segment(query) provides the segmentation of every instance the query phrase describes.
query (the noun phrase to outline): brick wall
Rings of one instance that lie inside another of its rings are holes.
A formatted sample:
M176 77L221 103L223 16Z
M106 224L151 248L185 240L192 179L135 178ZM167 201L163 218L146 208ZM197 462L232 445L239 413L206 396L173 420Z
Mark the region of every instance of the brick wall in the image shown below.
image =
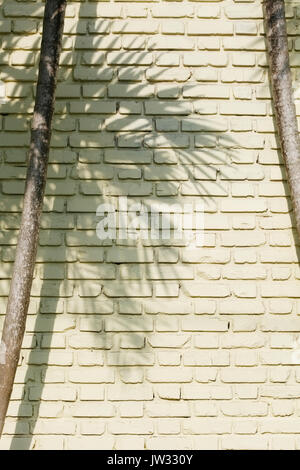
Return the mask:
M113 449L299 449L300 361L297 341L300 331L298 241L295 235L286 178L275 134L266 60L262 10L260 1L127 1L68 2L47 187L38 255L26 333L1 448ZM7 1L1 6L0 33L0 80L5 83L6 102L0 105L1 151L1 219L0 318L3 322L20 217L31 115L33 107L43 11L41 2ZM203 247L176 240L100 240L96 235L96 208L102 202L115 201L120 195L150 205L158 201L181 204L203 201L205 233ZM298 87L300 2L286 2L292 70L296 91Z

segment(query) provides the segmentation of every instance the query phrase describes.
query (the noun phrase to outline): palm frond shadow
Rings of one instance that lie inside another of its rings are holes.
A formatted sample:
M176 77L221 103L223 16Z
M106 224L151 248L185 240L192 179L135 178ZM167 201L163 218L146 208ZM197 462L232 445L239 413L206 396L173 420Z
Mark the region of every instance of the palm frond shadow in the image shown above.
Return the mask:
M250 169L256 162L259 149L254 150L248 132L228 132L223 120L216 120L211 114L211 104L218 103L218 99L182 97L181 86L168 76L166 68L153 73L148 50L135 49L135 39L127 35L125 51L120 51L120 38L110 33L113 19L93 20L98 4L88 4L88 17L81 4L79 16L83 21L75 25L68 18L60 69L46 195L37 265L27 326L27 344L19 363L27 365L25 378L21 369L17 374L13 398L21 406L10 406L9 422L17 421L10 449L35 447L34 436L45 432L38 419L44 419L43 401L56 402L67 379L74 384L84 381L83 374L79 381L70 379L69 370L112 369L117 381L132 384L140 383L151 364L155 344L150 327L146 329L144 320L160 318L155 330L162 335L181 335L186 348L190 343L191 333L176 334L168 309L174 285L178 285L180 293L174 320L190 311L183 306L192 304L185 295L176 271L176 265L168 262L169 272L166 277L163 263L156 263L154 278L149 275L149 263L144 262L146 256L159 245L169 248L169 258L176 260L178 246L186 246L186 241L154 240L122 241L113 239L102 242L96 235L96 207L103 202L116 203L118 196L127 196L130 201L143 203L148 209L159 200L175 204L187 199L191 202L203 201L207 219L217 212L219 203L228 193L228 180L244 181L248 178ZM2 198L0 209L4 213L2 237L7 237L7 245L2 251L2 260L12 265L26 170L26 148L29 144L29 119L21 119L22 138L5 126L3 134L2 173ZM9 101L0 108L4 120L14 119L21 113L32 114L39 42L38 36L25 58L31 65L4 66L0 78L6 82ZM133 264L106 261L111 247L129 249L135 252ZM53 417L72 416L73 400L82 400L78 385L76 395L59 401L60 407L53 407ZM109 286L116 281L115 274L136 289L117 296L109 294ZM152 283L153 289L165 284L165 298L141 297L144 282ZM2 46L5 52L17 49L21 39L26 51L26 36L8 35ZM129 349L129 366L120 366L118 353ZM120 151L114 162L104 161L104 150ZM104 324L106 318L119 319L119 333ZM9 273L3 283L2 295L8 295ZM136 54L140 54L141 67L135 67ZM148 71L149 77L147 84L139 80ZM130 156L142 155L141 160L130 161ZM158 98L154 96L154 86L160 86ZM73 352L64 352L67 340ZM103 59L108 49L110 64ZM131 79L126 79L125 71L131 70ZM65 364L59 367L59 356L64 358ZM115 352L115 359L108 357L107 352ZM207 233L217 233L215 229L208 227ZM191 80L191 71L186 83L197 84ZM153 103L159 106L159 119L155 109ZM123 86L119 97L116 85ZM3 434L10 435L8 425ZM13 177L17 180L12 185L9 180ZM143 172L143 187L139 178ZM89 419L84 416L72 420ZM43 393L51 388L50 395ZM187 279L195 277L187 273Z

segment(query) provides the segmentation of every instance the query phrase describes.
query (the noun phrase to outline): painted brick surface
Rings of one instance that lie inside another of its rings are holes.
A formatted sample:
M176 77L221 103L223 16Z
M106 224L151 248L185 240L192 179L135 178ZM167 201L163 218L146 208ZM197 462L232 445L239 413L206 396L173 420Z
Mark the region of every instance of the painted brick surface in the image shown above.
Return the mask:
M298 242L295 232L286 178L275 132L266 58L261 1L189 1L106 1L68 2L46 194L39 249L25 339L0 448L43 449L299 449L300 347L300 282ZM1 158L0 239L0 319L3 323L22 204L30 120L33 107L43 9L40 2L6 1L1 5L0 101ZM96 234L96 206L120 196L150 205L156 201L180 204L202 201L205 209L203 246L190 246L177 240L100 241ZM299 116L299 28L300 2L286 2L296 108Z

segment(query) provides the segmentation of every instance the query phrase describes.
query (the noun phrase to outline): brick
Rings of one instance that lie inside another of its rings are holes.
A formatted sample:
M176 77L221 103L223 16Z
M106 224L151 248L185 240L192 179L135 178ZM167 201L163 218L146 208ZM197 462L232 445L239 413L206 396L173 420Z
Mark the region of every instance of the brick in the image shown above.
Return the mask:
M86 418L93 417L109 417L114 416L115 412L114 406L110 404L103 404L103 402L94 402L90 404L88 403L79 403L73 406L70 411L71 411L73 417L88 417Z
M194 447L195 449L200 450L218 450L219 446L218 441L218 437L216 436L206 436L202 435L201 437L193 437Z
M194 8L192 5L185 5L173 4L172 7L172 12L168 4L164 5L156 5L151 7L152 16L156 18L172 18L177 17L175 18L191 17L193 16Z
M97 37L89 36L87 37L78 37L75 44L76 49L98 49L96 50L102 49L106 50L105 49L109 50L114 49L119 49L121 46L121 40L120 38L112 37L107 37L103 36Z
M183 59L183 64L186 66L193 66L197 67L204 66L208 66L223 67L227 65L228 60L228 56L226 53L214 52L208 52L188 52L184 54Z
M147 440L147 444L146 448L149 449L153 450L172 449L190 449L192 448L192 444L191 440L185 438L173 437L168 438L164 437L154 437Z
M86 102L82 101L80 102L72 102L70 106L70 112L73 113L90 113L95 114L93 113L106 114L110 114L115 112L115 103L108 101L99 101L101 102L94 101Z
M275 285L271 284L266 285L262 286L261 291L261 292L262 297L287 297L291 298L300 296L299 295L298 288L298 284L288 284L290 285L280 284L276 283ZM275 288L276 285L276 290Z
M59 437L39 436L35 444L35 448L39 450L63 450L64 448L64 439Z
M149 382L160 383L184 383L192 381L192 371L187 368L176 368L176 372L173 367L164 367L163 370L160 368L153 367L147 371L147 379Z
M264 383L267 379L267 373L266 369L260 368L236 368L228 369L230 368L221 370L221 378L222 382L227 383Z
M157 21L141 20L131 20L130 22L122 20L118 20L114 22L113 28L113 32L116 33L126 34L126 33L149 34L153 34L158 32L158 28L159 24Z
M232 401L229 403L225 403L221 405L222 412L226 416L231 416L235 417L237 416L241 417L266 416L268 412L268 404L263 402L242 402L238 401L236 402Z
M179 434L180 432L180 423L176 420L162 419L158 424L158 433L161 434Z
M126 402L120 404L120 416L123 417L142 417L143 415L143 403L135 402Z
M123 437L119 437L116 439L115 448L118 450L131 450L129 449L136 450L141 450L145 448L144 438L142 437L137 437L129 436L131 437L121 436Z
M257 26L255 22L246 22L242 21L244 22L237 22L235 25L235 30L236 34L241 35L256 35L257 31Z
M108 314L113 313L113 302L109 300L102 301L92 300L75 299L68 301L67 306L67 312L74 314L90 314L88 313L95 314Z
M73 361L73 356L71 352L50 352L49 354L43 351L44 352L33 351L30 355L28 362L29 364L40 365L44 364L64 366L68 366L72 365Z
M24 403L19 407L17 402L13 402L9 404L7 412L7 416L10 417L15 417L19 416L24 417L31 417L33 409L31 404L24 404Z
M197 196L202 195L221 196L225 196L228 194L227 187L218 183L214 182L189 182L182 184L181 194L184 196Z
M77 437L71 436L73 437L69 437L66 443L66 448L69 450L75 450L79 449L86 450L105 450L109 449L112 450L114 446L114 439L111 437L90 437L92 436L84 437Z
M150 249L146 249L138 251L134 248L111 248L107 250L106 261L116 263L138 263L153 262L153 251Z
M182 385L182 396L184 399L193 400L220 399L223 400L232 399L232 394L231 387L229 386L201 385L203 386L196 385Z
M157 84L157 96L160 98L178 98L180 93L180 88L178 85L174 85L171 87L170 88L169 84Z
M112 352L107 354L108 365L123 366L128 366L143 365L148 366L154 364L154 355L151 353L146 353L124 352Z
M160 114L163 115L167 114L180 115L187 115L192 112L192 108L190 103L183 101L179 101L175 103L159 100L161 101L149 101L145 103L145 114L156 115Z
M212 434L224 434L231 433L232 426L230 421L225 419L219 418L218 419L212 418L197 418L199 419L185 420L184 423L184 434L199 434L203 435Z
M37 435L41 434L64 435L70 435L74 434L76 426L74 422L70 420L66 420L60 419L54 420L52 419L46 420L47 419L39 421L35 424L35 431Z
M192 312L192 304L187 302L179 301L161 301L157 302L153 301L149 301L144 303L144 309L146 313L155 314L163 313L166 314L187 314Z
M44 386L42 392L40 387L30 387L29 392L29 399L34 401L38 400L49 401L64 401L71 402L76 400L76 390L69 386L60 386L52 384L53 385L47 384L49 385Z
M116 4L110 5L106 5L101 2L99 5L95 4L96 5L82 5L81 11L80 12L80 16L84 18L87 17L95 18L100 16L106 18L117 18L121 17L122 12L122 8L121 5Z
M300 331L300 322L298 318L293 319L287 318L279 318L281 319L273 318L266 318L262 321L261 326L261 330L266 332L270 331L277 332L296 332Z
M195 119L189 118L191 119L186 119L182 121L182 130L185 131L195 132L197 131L201 132L209 130L210 131L226 131L228 127L227 120L223 119L213 118L215 119L199 118ZM202 96L209 97L206 95L207 91L206 89L203 93L199 88L197 90L193 89L190 91L184 90L183 92L184 96L191 97L192 94L196 97ZM215 92L211 94L216 94Z
M189 144L189 140L188 136L184 135L178 135L174 136L174 135L170 136L169 134L165 134L159 133L161 134L149 134L145 137L144 142L146 147L155 148L186 148Z
M88 52L84 52L82 56L82 65L86 64L91 65L98 65L103 64L105 56L104 52L96 52L92 53ZM85 85L83 85L83 90L85 90L84 94L82 95L86 96L85 92L90 88L89 86ZM103 90L102 86L97 86L98 89Z
M275 433L290 434L299 433L299 426L297 421L293 419L289 420L288 420L280 418L277 419L267 420L262 423L261 432L264 433Z
M190 412L188 404L184 403L170 403L168 404L149 404L146 406L147 412L150 417L190 417Z
M239 50L241 49L247 51L251 50L264 51L266 46L263 40L264 39L259 37L255 38L246 38L237 37L233 38L224 38L223 41L224 49L227 50Z
M158 388L158 396L163 399L170 399L179 400L180 398L180 386L178 385L159 385Z
M298 262L297 254L295 249L293 248L266 248L261 252L260 256L261 262L266 263L293 263Z
M91 333L81 333L77 335L71 335L69 338L69 345L71 348L78 349L90 348L93 349L110 349L112 345L111 339L104 335L95 334Z
M180 266L174 266L160 264L159 267L153 266L148 266L146 269L146 275L147 279L151 280L168 279L193 279L194 277L193 272L190 267Z
M239 348L260 348L264 346L266 341L265 336L260 334L254 333L236 333L232 335L222 337L221 342L222 347L230 349Z
M152 152L147 150L132 151L128 150L121 151L119 150L106 150L104 159L106 163L123 164L146 164L151 162L152 156Z
M206 300L202 299L198 302L194 302L195 308L195 313L198 314L214 314L216 310L216 302L212 300Z
M154 92L154 87L151 85L123 85L109 85L108 89L108 93L109 97L118 98L126 97L137 98L144 98L153 96Z
M81 421L80 431L81 429L81 434L86 435L94 435L92 434L100 435L104 433L104 429L105 429L104 423L95 422L92 420L87 420L82 422Z
M263 103L242 103L236 102L234 103L221 103L220 106L220 112L221 114L230 115L230 114L237 115L265 115L266 113L266 105Z
M129 368L124 367L119 369L119 375L121 379L124 383L132 384L141 383L143 382L144 374L142 369L129 367Z
M124 419L122 420L116 421L112 423L109 423L108 428L109 426L109 432L116 435L123 434L150 435L154 433L153 427L153 423L149 420L138 420Z
M233 33L233 25L229 22L220 21L216 20L212 21L213 20L205 20L193 20L188 22L188 29L187 31L188 35L232 35Z
M282 399L298 398L299 396L299 391L297 386L288 386L284 385L286 386L262 386L260 392L262 397L268 397ZM274 401L273 404L275 403Z
M115 266L111 265L101 265L103 266L82 263L78 265L70 264L68 267L68 279L115 279L116 275L115 274Z
M131 283L121 282L116 282L104 286L104 294L110 297L121 297L125 296L132 297L151 297L152 293L151 285L146 283L142 285L137 283L138 284Z
M157 37L150 38L148 42L148 49L151 50L192 50L194 47L194 40L189 38L181 38L180 44L177 38L161 36L157 36Z
M184 364L188 366L225 366L229 365L229 352L225 351L221 351L213 352L209 354L206 352L195 351L197 352L186 352L184 355Z
M181 347L185 345L189 339L189 336L185 335L177 335L179 334L173 335L161 334L157 333L157 334L148 336L148 341L152 348L158 347L157 348L161 347L168 348L177 348Z
M258 314L256 315L262 314L266 311L262 302L255 300L250 300L248 299L244 301L242 300L232 300L222 301L220 304L220 314L236 314L240 315L242 314L248 315Z
M152 387L147 386L143 385L126 385L118 386L114 385L108 387L108 400L113 401L126 401L130 400L132 401L139 400L137 401L149 400L153 400L153 394Z
M93 385L89 384L91 385L82 385L80 388L80 400L94 401L95 400L104 400L104 388L101 386L97 385ZM87 426L82 426L87 429L85 433L84 431L83 434L93 434L92 429ZM89 428L91 432L86 432L88 431ZM100 430L100 426L99 426L99 432ZM93 423L88 423L91 424Z
M264 200L246 199L247 200L241 199L237 199L233 200L229 200L223 201L222 200L221 207L222 212L256 212L260 213L261 212L265 212L267 209L266 203Z
M118 118L113 117L106 120L105 122L105 126L108 131L152 131L152 122L148 119Z
M279 355L279 351L270 350L272 351L265 350L267 351L261 353L260 356L261 363L267 365L288 365L299 364L299 358L297 354L293 354L292 355L290 351L282 351Z
M106 319L105 324L105 331L153 331L153 320L150 318L137 318L129 316L127 319L125 316L121 318L114 318Z
M183 23L179 21L172 21L172 20L162 24L162 33L165 34L175 34L173 35L180 34L184 34L185 29Z
M106 135L107 134L94 135L91 139L91 136L86 134L80 134L76 135L71 135L70 139L70 143L72 147L83 147L96 148L109 147L113 147L113 139L111 135L110 134Z
M215 86L194 84L188 84L183 87L183 97L188 98L229 98L229 88L224 86ZM221 127L220 130L227 130L225 129Z
M154 181L158 181L179 180L186 180L188 179L188 175L186 171L182 168L175 168L170 171L170 167L161 165L157 167L149 167L145 168L144 173L145 180Z
M98 67L91 65L93 66L85 67L78 67L74 69L74 80L96 81L107 81L112 79L113 74L113 70L110 68L102 68Z
M70 383L114 383L114 371L110 368L104 368L94 367L90 368L83 367L79 368L74 368L68 373Z
M222 250L210 249L199 248L197 249L184 249L182 252L182 261L188 263L197 263L224 264L230 261L230 252L226 249Z
M266 269L257 267L251 267L238 266L234 267L224 267L223 270L223 278L226 279L240 279L245 280L254 279L266 279L267 275L267 273Z
M223 436L222 439L222 448L229 450L237 450L235 449L244 450L267 450L269 447L268 442L268 438L263 437L259 436Z
M183 287L187 295L194 297L226 297L230 295L230 292L227 286L218 284L210 283L198 283L200 282L188 283L183 283Z
M277 313L282 314L291 313L292 311L293 305L291 301L287 300L280 300L274 299L276 300L270 300L269 303L269 307L270 313Z
M190 317L188 318L182 318L182 331L212 331L223 332L228 330L228 323L227 321L214 318L204 319Z
M277 450L284 450L282 449L290 450L294 450L295 448L295 441L294 437L286 436L278 435L280 436L276 436L272 437L272 449Z

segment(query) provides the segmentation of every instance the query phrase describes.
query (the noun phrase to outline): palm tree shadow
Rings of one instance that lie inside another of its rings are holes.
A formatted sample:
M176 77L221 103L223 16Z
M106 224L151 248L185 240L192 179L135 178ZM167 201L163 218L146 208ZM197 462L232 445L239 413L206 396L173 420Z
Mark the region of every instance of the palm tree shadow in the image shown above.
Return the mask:
M98 6L94 4L80 5L80 21L67 20L66 48L63 52L57 94L55 130L52 143L55 160L63 158L65 163L53 168L54 180L49 186L49 197L54 197L63 204L60 214L62 220L70 216L77 224L58 228L66 240L53 249L53 258L47 260L47 250L42 251L38 264L44 262L41 291L36 287L35 295L40 301L37 318L30 329L37 336L37 348L34 344L27 358L27 370L21 407L33 405L33 416L19 414L11 448L36 448L35 434L63 433L59 417L72 414L72 422L67 424L66 436L73 437L75 424L93 418L97 423L104 420L100 415L90 416L84 408L79 412L75 407L87 401L77 384L84 382L90 385L93 380L83 374L106 371L113 381L116 375L121 383L135 386L141 382L145 371L152 367L153 347L152 328L145 326L160 313L160 321L155 321L158 332L179 336L170 320L170 299L184 296L176 265L169 262L176 259L178 246L185 246L183 241L177 241L177 247L172 246L173 241L150 240L124 241L116 239L103 242L96 237L96 208L102 202L111 202L115 207L118 196L127 196L131 202L142 202L148 209L159 200L168 203L182 204L183 197L191 202L203 201L207 220L216 213L220 201L228 195L228 180L247 180L247 171L254 162L257 151L252 152L247 133L229 133L226 119L210 118L212 103L220 102L200 94L196 99L191 87L184 99L179 98L178 85L166 78L166 68L159 71L148 61L149 51L139 50L130 35L126 36L126 51L119 52L119 38L110 34L113 19L94 20ZM169 256L153 266L143 261L150 250L153 254L162 243ZM112 253L120 248L132 253L134 261L130 263L114 259ZM21 112L30 103L6 103L3 114ZM90 387L97 389L94 413L101 400L102 385L99 377ZM148 83L141 82L138 68L134 64L138 53L142 62L142 74L147 73ZM140 296L144 284L151 284L156 295ZM66 379L73 384L73 392L67 391L57 399ZM45 221L43 228L55 236L58 227ZM111 290L121 282L125 285L123 295L117 295ZM16 81L11 94L22 95L22 88ZM27 79L32 82L37 67L30 67ZM110 55L110 65L102 65L106 49ZM242 161L246 169L239 174L232 175ZM176 322L182 313L183 303L177 305ZM154 88L160 86L159 100L154 97ZM186 269L187 280L195 278L190 269ZM101 435L98 427L97 431L89 430L86 435ZM28 145L29 137L25 133L21 145ZM126 367L123 361L125 350L129 350ZM14 67L7 70L7 77L13 77ZM64 325L56 330L55 325L61 318ZM18 436L25 434L26 438L20 444ZM219 230L208 226L207 233ZM66 346L66 340L72 352L63 350ZM109 424L114 414L105 418ZM143 173L143 189L139 181ZM65 174L59 183L60 171ZM73 334L75 327L81 332ZM50 407L54 416L49 417ZM59 446L64 446L62 437ZM180 357L180 347L176 351Z

